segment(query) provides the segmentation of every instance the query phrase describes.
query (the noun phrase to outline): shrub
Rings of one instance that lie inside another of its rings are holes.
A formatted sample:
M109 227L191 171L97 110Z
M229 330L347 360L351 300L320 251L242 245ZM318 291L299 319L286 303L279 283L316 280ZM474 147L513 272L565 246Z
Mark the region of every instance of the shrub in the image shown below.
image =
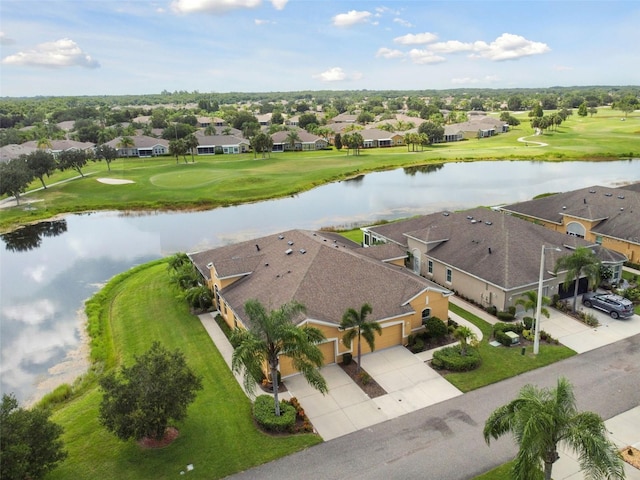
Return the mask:
M447 321L447 326L449 327L453 327L454 329L458 327L459 325L456 321L449 318Z
M498 311L496 306L494 305L493 305L486 307L486 309L487 313L492 314L490 315L496 316Z
M425 322L426 332L428 336L432 338L437 339L444 337L448 332L448 328L447 324L437 317L429 317Z
M505 333L506 331L499 330L495 332L494 331L494 336L497 341L504 346L509 347L512 345L512 339Z
M530 317L524 317L522 320L524 326L527 330L531 330L533 328L534 324L534 318Z
M412 353L417 353L423 351L425 346L423 339L419 337L416 337L413 344L409 348Z
M284 401L280 402L281 416L276 416L275 414L273 397L266 395L260 395L255 400L253 408L254 417L257 423L263 428L268 431L277 432L284 432L291 431L295 424L297 411L295 407Z
M479 351L474 348L468 348L465 356L461 356L461 350L459 345L446 347L433 353L432 366L437 369L444 369L454 371L467 371L472 370L480 366L481 362Z
M512 315L515 317L516 311L516 307L514 306L509 306L507 311Z
M368 385L372 380L371 376L366 372L365 371L361 371L359 374L360 382L361 380L362 385Z
M493 329L494 337L497 331L511 331L519 334L523 332L524 326L521 322L513 323L503 323L499 322L493 325Z
M502 321L504 322L509 321L511 321L515 319L515 315L509 311L499 311L497 314L497 318Z

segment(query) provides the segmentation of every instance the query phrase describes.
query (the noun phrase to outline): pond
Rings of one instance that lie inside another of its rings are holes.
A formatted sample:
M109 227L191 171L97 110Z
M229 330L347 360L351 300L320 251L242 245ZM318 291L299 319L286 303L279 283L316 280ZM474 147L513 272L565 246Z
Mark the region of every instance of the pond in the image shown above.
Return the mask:
M81 337L83 333L83 302L111 277L136 265L177 252L192 252L294 228L351 227L369 224L382 219L393 219L445 210L457 210L483 205L490 206L527 200L538 194L571 190L592 185L615 186L640 180L640 159L606 162L566 162L556 163L521 161L451 163L435 166L409 168L363 175L356 178L323 186L292 197L200 212L174 213L161 212L145 213L102 212L70 215L61 220L46 222L2 236L4 247L0 249L0 293L1 389L3 393L14 392L22 402L39 397L61 382L71 382L87 366L81 361L86 355Z

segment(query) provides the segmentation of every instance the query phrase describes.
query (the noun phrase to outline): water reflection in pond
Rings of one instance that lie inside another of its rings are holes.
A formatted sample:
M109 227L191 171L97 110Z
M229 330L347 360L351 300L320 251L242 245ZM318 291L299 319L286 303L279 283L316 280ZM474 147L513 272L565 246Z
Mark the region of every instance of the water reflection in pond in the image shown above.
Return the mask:
M196 251L293 228L314 229L330 226L352 226L448 209L452 210L522 201L541 193L564 191L595 185L615 186L640 179L640 160L607 162L573 162L553 163L520 161L460 163L400 169L357 176L353 179L324 186L292 197L202 212L128 214L105 212L68 216L62 221L45 222L1 237L4 247L0 249L0 294L1 392L14 392L20 400L49 390L52 383L45 384L40 392L36 392L36 383L51 376L50 368L57 365L80 344L81 325L78 316L84 301L112 276L135 265L179 251ZM67 370L57 368L53 381L72 381L78 370L72 361Z

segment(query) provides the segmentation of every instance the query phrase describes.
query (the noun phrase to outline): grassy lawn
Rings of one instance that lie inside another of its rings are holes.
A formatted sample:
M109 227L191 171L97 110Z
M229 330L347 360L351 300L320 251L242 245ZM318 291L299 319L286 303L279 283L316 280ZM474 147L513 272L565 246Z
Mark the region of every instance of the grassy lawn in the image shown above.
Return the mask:
M511 474L513 466L513 461L504 464L479 476L475 477L475 480L504 480L512 478Z
M179 348L185 353L189 365L203 377L204 388L190 408L188 418L178 426L181 436L169 447L159 450L141 450L134 441L122 442L99 425L97 416L101 395L97 386L87 388L82 395L64 404L54 413L53 420L62 425L65 431L63 438L69 453L67 460L47 478L58 479L148 479L177 478L188 463L195 466L189 478L220 478L308 447L322 441L317 435L269 436L258 431L252 421L251 404L240 388L223 359L198 319L189 313L186 303L177 298L177 291L168 280L166 262L155 262L118 276L101 292L102 318L102 335L99 343L108 364L132 363L134 356L145 352L156 339L171 350Z
M33 202L29 211L21 207L7 208L0 210L0 229L7 229L18 224L47 218L60 213L107 209L164 209L211 208L291 195L323 184L366 172L453 161L538 159L547 161L585 159L616 159L640 156L638 137L640 114L630 115L625 122L619 121L623 114L602 108L594 118L571 117L555 131L534 137L526 116L521 116L522 124L509 132L491 138L433 145L422 152L408 152L406 147L364 150L357 156L334 150L307 152L276 153L265 159L254 158L253 154L196 156L195 163L176 162L172 157L118 159L112 163L110 172L104 162L90 163L82 170L86 177L55 185L50 184L72 178L76 171L57 172L47 179L48 189L23 195L23 202ZM136 183L122 185L109 185L96 181L101 177L131 180ZM545 147L526 146L516 139L525 136L530 140L548 143ZM40 182L36 179L27 190L41 188Z
M482 363L478 369L468 372L450 373L445 375L446 379L463 392L467 392L520 374L525 372L545 366L577 354L573 350L561 345L549 345L542 342L538 356L533 355L531 347L527 348L525 355L521 355L521 347L494 347L489 345L492 329L490 324L454 304L449 303L450 310L476 325L482 331L483 339L480 343L479 347Z

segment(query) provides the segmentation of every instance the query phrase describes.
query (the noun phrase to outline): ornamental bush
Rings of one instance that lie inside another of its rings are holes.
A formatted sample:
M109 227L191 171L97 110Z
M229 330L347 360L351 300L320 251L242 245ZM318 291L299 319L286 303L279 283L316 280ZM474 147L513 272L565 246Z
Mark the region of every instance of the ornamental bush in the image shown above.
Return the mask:
M476 348L467 348L467 354L464 356L461 355L461 349L459 345L446 347L433 353L432 366L437 369L444 369L454 371L469 371L478 368L481 363L481 358L479 352Z
M281 415L276 417L274 406L274 398L268 395L260 395L255 400L253 408L253 414L256 421L261 427L268 431L275 432L287 432L292 430L295 424L297 411L295 407L284 401L280 401L280 407Z
M437 317L429 317L424 323L426 330L427 337L437 339L444 337L448 333L448 329L447 324Z
M511 321L515 319L515 315L509 311L501 311L497 312L497 318L502 321L504 322L509 321Z

